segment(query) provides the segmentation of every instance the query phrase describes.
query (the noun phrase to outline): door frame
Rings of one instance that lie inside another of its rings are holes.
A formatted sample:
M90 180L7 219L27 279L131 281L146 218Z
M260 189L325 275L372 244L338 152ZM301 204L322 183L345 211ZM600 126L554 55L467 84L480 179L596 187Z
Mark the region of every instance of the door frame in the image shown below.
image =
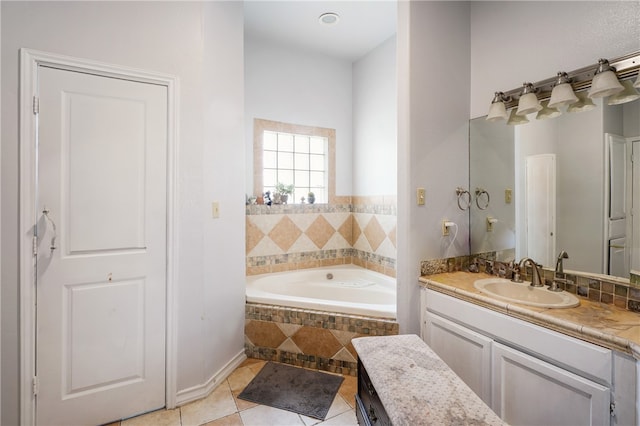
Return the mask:
M167 88L167 225L166 254L167 258L166 273L166 331L165 400L167 408L174 408L176 404L177 386L177 348L175 283L177 282L178 234L177 212L179 135L178 111L179 80L177 76L109 64L30 49L20 48L19 163L20 167L19 178L19 259L20 319L20 424L33 425L36 419L35 391L36 343L36 286L33 227L37 220L35 208L37 176L37 153L36 147L38 118L34 106L38 85L38 66L49 66L60 69L159 85Z

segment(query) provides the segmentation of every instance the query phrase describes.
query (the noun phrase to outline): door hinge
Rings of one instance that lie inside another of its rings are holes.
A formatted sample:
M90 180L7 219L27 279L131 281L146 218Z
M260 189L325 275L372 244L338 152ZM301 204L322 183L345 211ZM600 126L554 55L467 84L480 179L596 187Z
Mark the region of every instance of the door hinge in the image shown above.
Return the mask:
M38 239L36 235L35 234L32 238L32 254L34 257L37 256L38 252Z
M32 390L33 396L37 396L39 389L37 376L34 376L32 380Z
M36 115L39 113L39 98L35 96L33 98L33 114Z

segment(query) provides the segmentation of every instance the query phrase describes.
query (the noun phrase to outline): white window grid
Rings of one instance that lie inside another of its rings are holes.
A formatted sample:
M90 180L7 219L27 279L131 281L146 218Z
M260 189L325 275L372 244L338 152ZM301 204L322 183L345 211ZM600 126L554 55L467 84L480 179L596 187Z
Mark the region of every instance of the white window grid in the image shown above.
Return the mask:
M294 186L293 194L289 198L288 203L299 203L302 197L308 199L309 191L314 193L316 203L328 203L328 138L319 136L297 134L264 130L263 135L263 181L264 191L270 191L273 195L277 183Z

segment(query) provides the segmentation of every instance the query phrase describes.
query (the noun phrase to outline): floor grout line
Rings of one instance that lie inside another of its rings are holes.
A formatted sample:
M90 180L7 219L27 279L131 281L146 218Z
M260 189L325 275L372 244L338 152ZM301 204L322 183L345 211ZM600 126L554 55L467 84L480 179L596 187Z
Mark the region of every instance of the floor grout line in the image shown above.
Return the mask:
M281 411L283 415L290 415L290 411L275 408L260 404L248 405L242 408L235 394L230 379L231 377L237 387L241 387L238 391L238 397L242 391L261 370L250 367L262 363L264 367L267 361L254 359L249 359L238 367L221 383L206 397L182 406L176 408L178 411L178 422L175 422L175 416L172 425L175 426L196 426L192 424L186 424L183 414L183 409L191 405L199 403L200 407L192 405L193 408L208 410L212 410L200 415L200 418L207 418L207 420L197 426L203 426L209 424L213 426L218 425L232 425L253 426L251 425L246 425L241 413L261 407L265 407L269 410L278 410L273 412L276 417ZM336 408L337 412L328 417L323 420L315 419L295 413L301 425L306 426L319 426L350 411L353 413L353 417L349 425L357 426L354 404L349 403L343 394L352 390L355 394L357 385L357 381L354 383L350 375L335 373L345 378L338 390L329 410L337 404ZM157 426L157 417L149 418L152 413L135 417L126 421L132 420L131 426ZM215 414L217 409L225 412L223 408L224 404L229 404L228 398L224 403L227 393L232 400L235 411L231 413L221 415ZM211 397L213 393L222 385L226 386L226 392L223 392L209 403L203 405L202 400ZM107 426L123 426L123 421L118 421ZM219 407L214 406L217 401L223 404ZM210 414L214 416L220 415L220 417L209 419ZM312 422L305 422L304 418L312 419ZM162 422L163 425L172 426L168 423ZM173 410L165 410L165 412L169 412ZM192 411L192 416L196 414ZM158 412L154 412L156 417ZM156 424L151 422L155 420ZM343 389L343 393L339 392Z

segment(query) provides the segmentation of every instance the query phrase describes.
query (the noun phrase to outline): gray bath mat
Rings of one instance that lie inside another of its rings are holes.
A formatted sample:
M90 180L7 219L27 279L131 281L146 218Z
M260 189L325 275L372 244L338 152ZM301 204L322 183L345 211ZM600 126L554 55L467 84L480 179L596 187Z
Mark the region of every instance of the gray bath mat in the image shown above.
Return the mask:
M318 419L324 420L339 388L343 380L343 377L317 371L308 370L283 364L268 362L240 394L239 398L256 403L286 410Z

